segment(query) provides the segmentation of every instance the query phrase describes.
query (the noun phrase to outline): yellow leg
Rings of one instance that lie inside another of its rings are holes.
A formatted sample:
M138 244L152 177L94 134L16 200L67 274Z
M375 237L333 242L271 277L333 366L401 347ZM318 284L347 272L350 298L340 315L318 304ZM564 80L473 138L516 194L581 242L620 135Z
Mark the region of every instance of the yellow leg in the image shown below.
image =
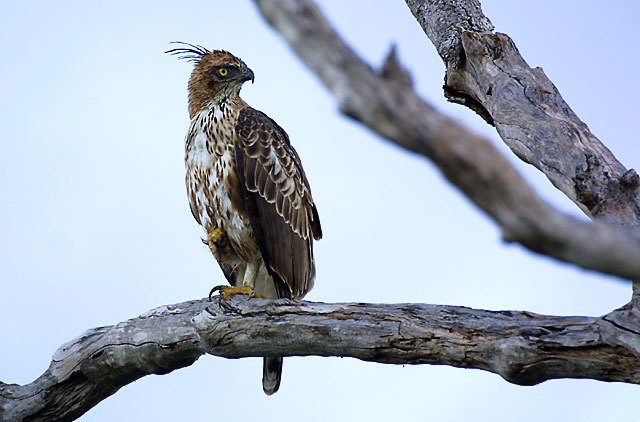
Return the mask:
M219 228L216 228L208 234L208 244L210 249L214 255L217 251L217 248L216 243L220 241L225 235L223 231Z
M224 301L230 296L238 294L245 294L251 297L262 297L254 292L254 287L255 279L258 269L258 264L254 262L249 262L246 266L243 280L241 286L217 286L212 289L209 296L210 301L214 291L220 291L223 297Z
M240 287L223 285L221 286L217 286L212 289L209 295L210 301L212 296L215 291L219 291L222 295L222 299L225 300L229 297L233 295L242 294L248 295L250 297L256 297L260 298L261 296L255 293L254 289L249 286L242 286Z

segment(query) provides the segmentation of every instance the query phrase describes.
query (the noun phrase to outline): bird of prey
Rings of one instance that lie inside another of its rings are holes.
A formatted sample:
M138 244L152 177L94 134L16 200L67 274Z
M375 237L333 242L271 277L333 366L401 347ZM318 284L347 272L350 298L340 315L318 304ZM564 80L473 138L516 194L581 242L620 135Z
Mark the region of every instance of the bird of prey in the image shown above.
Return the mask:
M254 80L254 73L242 60L227 52L219 50L209 51L203 47L180 42L180 46L167 52L195 63L188 85L188 109L191 121L185 142L186 184L192 214L205 231L207 243L231 286L224 286L220 289L224 298L241 293L269 298L302 298L313 286L315 275L313 240L322 238L320 221L299 156L290 143L287 133L267 115L249 106L238 94L245 81ZM283 357L265 357L263 365L263 391L271 395L279 389Z

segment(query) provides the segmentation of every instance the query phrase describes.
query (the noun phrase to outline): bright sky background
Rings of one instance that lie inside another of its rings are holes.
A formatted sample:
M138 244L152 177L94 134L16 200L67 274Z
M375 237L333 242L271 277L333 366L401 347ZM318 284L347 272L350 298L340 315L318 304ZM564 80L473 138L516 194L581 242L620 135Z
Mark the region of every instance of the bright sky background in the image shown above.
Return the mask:
M201 239L201 230L189 212L184 184L184 136L188 126L186 84L192 66L162 53L173 40L185 41L228 50L242 58L256 73L255 85L246 84L241 94L248 103L270 115L288 132L303 161L321 217L325 239L316 244L317 280L308 300L332 302L420 302L565 315L600 315L628 302L631 287L617 279L584 271L502 242L498 227L445 180L431 163L394 146L338 113L334 100L277 35L267 27L251 1L130 1L4 2L0 16L0 37L5 47L0 66L0 294L0 381L30 383L46 369L56 348L91 327L114 324L159 306L202 297L225 279ZM582 380L553 380L534 387L517 387L491 373L437 366L396 366L333 358L286 358L280 392L269 398L261 392L261 358L231 360L203 355L193 366L162 376L149 376L125 387L83 416L84 421L143 420L364 420L451 421L628 420L637 414L638 386ZM530 66L542 66L572 108L627 167L640 167L638 130L638 1L483 1L483 9L498 31L511 35ZM374 66L380 65L391 43L397 43L401 60L414 75L417 90L439 108L491 138L545 198L559 208L580 217L580 212L535 169L518 161L490 127L468 109L445 102L441 91L445 67L402 0L323 1L320 5L346 41Z

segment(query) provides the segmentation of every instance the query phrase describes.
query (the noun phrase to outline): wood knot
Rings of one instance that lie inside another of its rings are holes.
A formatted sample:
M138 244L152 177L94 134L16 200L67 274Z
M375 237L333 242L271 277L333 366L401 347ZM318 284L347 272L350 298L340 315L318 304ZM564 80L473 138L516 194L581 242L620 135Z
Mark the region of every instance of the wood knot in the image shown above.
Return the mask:
M598 158L591 153L585 151L585 159L583 163L575 169L575 175L573 178L574 189L576 194L576 199L582 204L591 212L593 213L595 208L603 201L602 195L600 190L594 188L594 174L597 174L601 168Z
M640 178L637 173L634 169L628 169L620 178L620 182L622 187L629 190L635 190L639 186L640 182Z

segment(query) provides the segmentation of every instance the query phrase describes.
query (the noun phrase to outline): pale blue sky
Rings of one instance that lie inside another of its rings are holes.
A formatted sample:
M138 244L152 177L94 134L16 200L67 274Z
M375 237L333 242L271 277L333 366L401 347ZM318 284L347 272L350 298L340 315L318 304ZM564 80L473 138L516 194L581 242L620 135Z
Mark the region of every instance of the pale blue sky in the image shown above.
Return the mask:
M5 47L0 66L0 204L0 331L4 340L0 352L0 381L28 383L45 371L55 348L91 327L114 324L158 306L205 296L223 277L201 239L201 231L188 209L184 185L183 142L187 127L186 84L192 66L162 53L175 39L228 50L242 58L256 72L255 84L244 87L243 98L278 121L288 132L303 161L321 217L325 238L316 245L318 277L308 300L354 302L417 302L461 305L494 310L513 309L560 315L600 315L628 302L630 287L617 279L587 272L503 243L497 226L445 181L430 162L395 147L337 112L334 100L275 33L267 27L250 1L150 2L7 2L0 17L0 35ZM167 375L146 377L126 387L85 414L85 421L214 419L221 420L386 420L510 421L627 419L636 414L637 386L582 380L553 380L534 387L517 387L488 372L436 366L391 366L334 358L286 358L281 389L275 396L265 397L261 387L261 359L233 360L204 356L194 365ZM530 66L541 66L573 109L627 167L640 167L637 130L639 4L635 1L487 1L482 6L498 31L510 34ZM547 200L578 217L580 212L534 168L517 161L489 126L465 108L442 100L443 64L402 1L325 1L319 3L345 40L376 67L382 61L391 43L397 43L400 57L413 74L417 90L439 108L491 138Z

